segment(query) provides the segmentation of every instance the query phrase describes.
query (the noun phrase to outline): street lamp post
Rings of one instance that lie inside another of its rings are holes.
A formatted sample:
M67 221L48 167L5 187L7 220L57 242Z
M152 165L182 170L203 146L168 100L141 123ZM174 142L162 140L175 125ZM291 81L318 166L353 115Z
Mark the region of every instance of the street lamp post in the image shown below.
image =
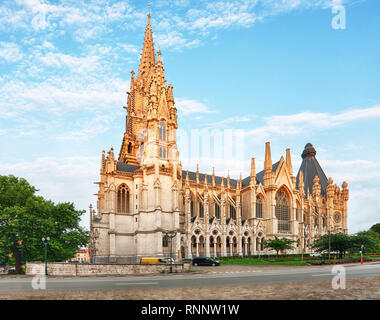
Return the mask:
M173 235L168 233L170 232L166 231L166 236L170 238L170 259L171 257L170 262L170 269L169 273L172 273L172 259L173 261L172 256L172 239L176 236L177 232L178 231L174 231Z
M328 262L330 265L330 260L331 244L331 229L329 229L328 232L329 239L328 250Z
M44 236L42 239L43 244L44 242L45 250L45 273L46 277L48 275L47 266L47 245L50 239L48 236L45 240Z

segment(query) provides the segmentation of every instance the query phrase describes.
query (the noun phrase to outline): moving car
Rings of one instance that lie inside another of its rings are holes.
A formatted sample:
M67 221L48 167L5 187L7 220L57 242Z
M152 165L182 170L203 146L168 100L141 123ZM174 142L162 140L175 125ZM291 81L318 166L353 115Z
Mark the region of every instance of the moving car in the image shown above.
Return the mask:
M209 258L203 257L199 257L197 258L193 258L192 263L192 265L197 266L219 266L220 264L221 263L217 260L216 260Z

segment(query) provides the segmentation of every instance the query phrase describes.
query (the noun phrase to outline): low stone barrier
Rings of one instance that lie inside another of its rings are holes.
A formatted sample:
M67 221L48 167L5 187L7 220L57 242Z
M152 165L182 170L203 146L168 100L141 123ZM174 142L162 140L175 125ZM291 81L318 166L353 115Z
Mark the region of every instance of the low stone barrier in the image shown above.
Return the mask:
M150 265L146 264L85 264L69 263L47 263L48 274L52 276L95 276L118 275L148 274L168 273L171 265L153 264ZM44 273L45 264L42 262L26 262L26 275L34 275ZM190 263L185 263L181 264L172 264L172 271L177 273L182 272L186 272L190 270Z

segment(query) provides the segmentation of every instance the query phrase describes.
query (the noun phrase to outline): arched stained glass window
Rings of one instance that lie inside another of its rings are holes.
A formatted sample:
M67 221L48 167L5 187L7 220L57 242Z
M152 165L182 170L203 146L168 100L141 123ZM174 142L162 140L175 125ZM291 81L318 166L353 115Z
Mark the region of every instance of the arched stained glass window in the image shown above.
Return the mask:
M283 190L279 190L276 195L276 202L275 213L276 217L278 220L278 232L281 233L286 233L290 232L290 225L289 221L290 217L290 209L287 196Z
M257 196L256 199L256 217L259 218L263 218L263 201L261 197L259 196Z
M236 220L236 210L234 206L232 205L230 205L230 218L233 218L231 219Z
M199 217L202 218L204 217L204 210L203 203L201 202L199 202Z
M215 204L215 217L218 219L220 219L220 207L216 202Z
M128 185L123 184L119 186L117 194L117 208L118 212L123 213L128 213L129 211L129 190L127 186Z

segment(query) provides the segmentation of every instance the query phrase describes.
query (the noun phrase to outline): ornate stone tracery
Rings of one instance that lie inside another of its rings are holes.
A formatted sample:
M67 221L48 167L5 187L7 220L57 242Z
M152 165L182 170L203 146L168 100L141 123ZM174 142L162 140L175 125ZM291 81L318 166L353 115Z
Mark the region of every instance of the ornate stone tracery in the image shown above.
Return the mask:
M138 74L131 72L130 88L127 99L125 128L118 159L115 159L112 147L107 155L102 151L97 208L97 216L90 208L90 238L89 249L93 261L97 263L136 262L143 256L164 256L168 254L169 243L165 232L178 232L172 241L174 257L249 255L263 253L263 241L277 236L294 239L298 242L290 252L309 252L312 239L329 231L336 232L340 230L347 233L347 202L349 198L348 184L344 181L341 189L331 178L327 179L316 158L316 150L310 143L306 144L298 174L294 177L290 149L286 149L286 157L281 157L278 162L272 163L270 143L265 143L264 171L256 172L255 159L251 158L250 176L233 179L228 172L227 178L216 175L214 167L211 174L200 173L198 164L194 173L182 169L176 142L177 116L172 85L166 83L161 51L156 57L153 41L150 16L148 20Z

